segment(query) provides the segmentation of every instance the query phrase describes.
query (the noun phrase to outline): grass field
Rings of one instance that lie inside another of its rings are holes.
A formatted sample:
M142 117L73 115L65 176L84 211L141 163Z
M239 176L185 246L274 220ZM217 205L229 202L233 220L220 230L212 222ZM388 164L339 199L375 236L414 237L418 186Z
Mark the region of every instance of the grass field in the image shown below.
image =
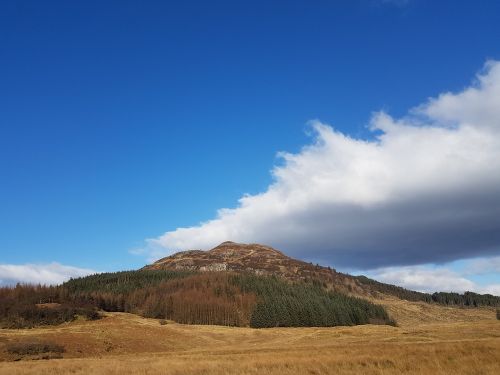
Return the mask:
M385 304L390 312L401 321L399 327L369 325L352 327L318 328L286 328L260 329L181 325L173 323L161 326L158 321L123 313L111 313L99 321L77 321L59 326L24 330L0 330L0 374L252 374L396 374L405 373L428 374L500 374L500 323L491 309L454 309L388 299ZM6 353L8 344L24 342L50 342L65 346L64 359L30 360L37 356L22 356Z

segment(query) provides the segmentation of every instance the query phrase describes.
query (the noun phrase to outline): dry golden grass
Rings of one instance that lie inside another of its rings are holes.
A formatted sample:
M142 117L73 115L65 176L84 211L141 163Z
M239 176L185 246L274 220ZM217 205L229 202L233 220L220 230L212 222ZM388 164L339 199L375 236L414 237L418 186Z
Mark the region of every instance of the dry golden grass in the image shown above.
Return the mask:
M450 307L434 304L430 304L422 302L410 302L389 296L382 296L381 298L372 300L374 303L383 304L390 316L397 321L399 326L406 327L411 327L415 325L437 323L470 322L482 320L487 320L495 317L495 309L486 307L478 308L464 308Z
M500 374L500 321L496 320L493 309L451 309L389 300L383 302L396 317L411 312L411 318L403 319L399 327L381 326L368 326L324 328L282 328L257 330L248 328L235 328L211 326L191 326L172 323L160 325L158 321L127 314L113 313L98 322L79 321L59 326L26 330L0 330L0 368L0 374L200 374L208 375L237 374L399 374L403 373L424 374ZM5 350L6 344L30 340L45 340L65 345L64 359L13 362Z

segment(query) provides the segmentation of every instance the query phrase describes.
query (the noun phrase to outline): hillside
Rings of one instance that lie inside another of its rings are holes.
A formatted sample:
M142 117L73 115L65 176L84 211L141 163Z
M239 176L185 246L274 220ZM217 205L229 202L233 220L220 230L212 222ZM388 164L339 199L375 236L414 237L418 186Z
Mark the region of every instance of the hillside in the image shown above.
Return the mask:
M79 314L96 319L96 309L112 312L129 312L147 317L173 320L179 323L236 326L250 326L254 328L296 326L328 326L370 324L394 324L383 307L367 300L327 290L319 282L290 282L283 278L230 271L220 272L209 272L178 270L140 270L98 274L69 281L56 287L17 286L13 288L0 288L0 328L22 328L73 321Z
M397 320L406 321L423 312L432 316L432 305L441 305L467 307L500 307L500 298L490 295L446 293L429 294L412 291L359 276L345 275L332 269L294 259L277 250L263 245L225 242L209 251L192 250L178 253L160 260L139 270L98 274L70 280L56 287L28 286L19 285L14 288L0 288L0 328L21 328L60 324L82 317L95 320L100 316L98 310L109 312L128 312L151 318L174 320L179 323L218 325L261 328L268 327L347 326L365 324L395 324ZM421 308L408 310L396 302L404 300L422 303Z
M226 241L208 251L194 250L183 251L161 259L143 268L145 270L161 270L220 271L250 272L261 275L282 277L290 281L306 281L317 280L324 284L328 289L346 293L353 293L364 297L371 289L366 287L354 277L338 272L334 269L313 264L292 258L271 247L259 244L245 244Z

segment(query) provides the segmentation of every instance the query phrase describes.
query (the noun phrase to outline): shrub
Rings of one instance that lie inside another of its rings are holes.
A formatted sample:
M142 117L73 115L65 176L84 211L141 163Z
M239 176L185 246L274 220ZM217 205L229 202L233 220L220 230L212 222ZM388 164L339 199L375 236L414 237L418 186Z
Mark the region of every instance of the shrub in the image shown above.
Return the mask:
M97 320L101 318L102 317L99 313L95 307L81 307L83 308L79 308L76 310L76 314L84 317L88 320Z

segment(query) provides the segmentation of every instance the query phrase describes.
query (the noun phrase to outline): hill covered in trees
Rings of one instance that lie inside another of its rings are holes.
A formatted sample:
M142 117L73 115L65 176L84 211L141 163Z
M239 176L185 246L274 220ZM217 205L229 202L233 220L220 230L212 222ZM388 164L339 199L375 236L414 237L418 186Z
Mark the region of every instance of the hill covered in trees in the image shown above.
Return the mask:
M320 283L291 282L275 276L265 276L248 273L220 272L164 271L140 270L140 271L98 275L69 281L61 286L67 290L75 301L81 304L91 303L105 310L130 312L149 317L175 320L180 323L262 327L289 326L323 326L350 325L372 323L392 323L383 308L365 300L326 290Z
M376 298L381 295L391 295L401 299L454 306L472 307L483 306L500 306L500 297L470 293L442 293L426 294L383 283L361 276L352 276L340 273L328 267L323 267L293 259L270 247L253 244L249 245L226 242L207 252L196 250L174 254L140 270L98 274L70 280L58 286L47 287L22 285L0 288L0 327L17 328L48 324L59 324L82 316L88 319L99 319L99 310L114 312L127 312L153 318L172 320L178 323L262 327L321 326L354 325L371 323L380 324L395 324L381 306L368 301L367 297Z
M261 276L249 273L141 270L102 274L71 280L57 287L34 287L22 286L1 289L0 301L3 308L0 312L0 321L4 327L23 327L22 321L14 324L15 315L29 306L32 311L54 312L52 319L42 319L36 314L27 315L23 321L27 327L39 324L56 324L73 319L78 314L92 308L107 311L119 311L135 313L147 317L173 320L179 323L194 324L211 324L232 326L271 327L352 325L373 323L378 324L393 324L383 307L362 299L327 290L318 282L291 282L275 276ZM40 307L48 304L56 305L56 308ZM58 313L63 308L66 314ZM76 310L66 310L69 306Z

